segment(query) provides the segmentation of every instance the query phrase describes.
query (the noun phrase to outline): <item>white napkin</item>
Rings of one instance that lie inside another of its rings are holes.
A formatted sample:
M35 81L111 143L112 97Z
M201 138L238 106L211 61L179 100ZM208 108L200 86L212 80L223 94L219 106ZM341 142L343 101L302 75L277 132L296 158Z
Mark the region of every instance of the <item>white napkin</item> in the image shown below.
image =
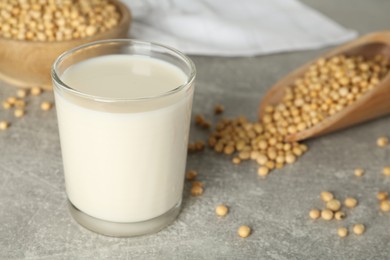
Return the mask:
M312 49L340 43L350 40L356 36L356 32L344 28L318 12L295 0L241 0L237 1L217 0L123 0L131 9L134 20L131 28L130 37L165 44L178 49L187 54L222 56L249 56L297 50Z

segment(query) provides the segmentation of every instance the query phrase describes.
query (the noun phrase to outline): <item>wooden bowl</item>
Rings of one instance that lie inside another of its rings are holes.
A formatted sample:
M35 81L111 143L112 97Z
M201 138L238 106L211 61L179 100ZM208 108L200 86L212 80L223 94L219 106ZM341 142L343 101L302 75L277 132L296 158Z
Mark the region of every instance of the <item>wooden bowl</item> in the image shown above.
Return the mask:
M127 38L127 36L131 21L131 14L129 10L124 4L117 0L111 0L121 14L121 18L118 25L104 32L88 37L72 40L53 42L37 42L0 38L0 79L14 86L25 88L36 86L51 90L52 86L50 72L54 60L62 53L70 49L83 44L94 41L99 40L117 38Z

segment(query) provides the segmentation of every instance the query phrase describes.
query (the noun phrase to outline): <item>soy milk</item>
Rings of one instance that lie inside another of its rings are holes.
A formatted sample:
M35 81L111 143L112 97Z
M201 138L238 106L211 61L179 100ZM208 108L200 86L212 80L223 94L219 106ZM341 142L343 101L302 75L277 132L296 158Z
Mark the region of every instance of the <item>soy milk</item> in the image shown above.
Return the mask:
M73 205L85 213L99 219L115 222L140 222L160 216L181 202L184 178L193 89L181 94L164 95L186 83L187 76L177 67L167 62L143 56L120 54L96 57L74 64L64 71L60 80L75 90L89 96L98 101L98 105L93 105L81 96L70 98L60 93L55 93L67 194ZM130 104L126 105L129 99L137 99ZM105 104L105 108L100 108L99 103ZM160 97L144 100L156 96ZM110 99L115 101L110 103Z

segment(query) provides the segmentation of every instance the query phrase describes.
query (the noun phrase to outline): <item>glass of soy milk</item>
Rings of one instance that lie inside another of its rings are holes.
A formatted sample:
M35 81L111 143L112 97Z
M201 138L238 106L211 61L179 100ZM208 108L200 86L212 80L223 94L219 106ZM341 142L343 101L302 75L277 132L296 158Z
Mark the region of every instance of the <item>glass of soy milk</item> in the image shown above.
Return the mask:
M124 39L100 41L81 46L62 54L53 65L52 72L66 188L70 211L75 220L83 226L93 231L110 236L133 236L156 232L173 222L179 212L182 198L194 85L196 71L193 63L189 58L178 51L159 44Z

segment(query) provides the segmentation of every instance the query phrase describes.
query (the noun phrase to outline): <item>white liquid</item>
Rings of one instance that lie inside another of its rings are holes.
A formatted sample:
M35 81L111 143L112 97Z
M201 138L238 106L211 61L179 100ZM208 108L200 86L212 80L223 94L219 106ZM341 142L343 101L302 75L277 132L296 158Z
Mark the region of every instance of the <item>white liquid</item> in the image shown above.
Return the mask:
M167 97L141 102L132 102L120 104L101 104L67 94L55 93L67 193L70 200L77 208L93 217L114 222L135 222L147 220L160 216L181 202L183 186L192 101L193 87L190 90ZM176 88L186 82L186 75L178 68L165 62L146 57L125 55L108 55L87 60L72 66L65 71L61 78L68 86L91 95L115 98L135 98L158 95Z
M165 93L185 83L186 79L186 75L178 68L166 62L155 59L140 56L120 55L108 55L87 60L69 67L63 74L62 79L67 85L84 93L96 96L111 98L136 98L149 97Z

